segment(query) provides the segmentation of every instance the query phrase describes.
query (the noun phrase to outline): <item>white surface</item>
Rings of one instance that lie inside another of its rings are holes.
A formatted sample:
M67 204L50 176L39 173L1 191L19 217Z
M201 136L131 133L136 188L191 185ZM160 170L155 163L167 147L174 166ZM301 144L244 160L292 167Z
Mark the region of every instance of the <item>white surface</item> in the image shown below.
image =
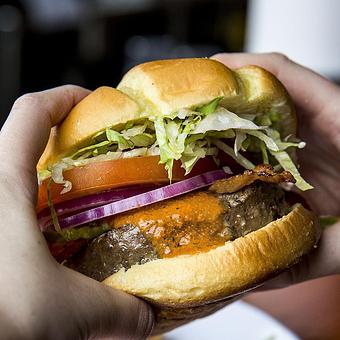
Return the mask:
M247 37L246 50L252 52L270 52L277 51L286 54L292 59L309 67L327 76L338 78L340 77L340 1L330 0L250 0L249 7L247 22Z
M259 309L242 301L238 301L229 305L220 311L208 317L190 323L166 334L164 338L166 340L256 340L299 340L299 338L275 319Z

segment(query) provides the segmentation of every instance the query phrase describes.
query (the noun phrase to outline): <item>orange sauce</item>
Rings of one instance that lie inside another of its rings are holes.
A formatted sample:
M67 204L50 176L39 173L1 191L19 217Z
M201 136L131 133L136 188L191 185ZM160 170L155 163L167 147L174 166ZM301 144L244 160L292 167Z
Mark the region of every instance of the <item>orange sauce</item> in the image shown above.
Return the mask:
M157 250L160 258L169 257L185 254L192 254L198 252L203 252L223 244L229 238L225 233L225 227L223 223L223 216L226 212L217 195L209 192L199 192L184 196L180 198L154 204L148 207L138 209L131 213L121 214L112 221L112 227L117 228L127 224L131 224L139 227L139 228Z

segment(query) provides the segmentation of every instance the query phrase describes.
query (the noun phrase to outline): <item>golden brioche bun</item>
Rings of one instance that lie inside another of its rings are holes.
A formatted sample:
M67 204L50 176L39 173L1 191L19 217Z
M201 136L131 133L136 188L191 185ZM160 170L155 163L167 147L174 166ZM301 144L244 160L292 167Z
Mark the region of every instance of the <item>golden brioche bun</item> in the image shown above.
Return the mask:
M295 113L288 94L281 83L272 74L257 66L247 66L233 71L220 62L204 58L193 58L156 61L146 63L132 68L124 77L116 89L108 87L100 87L77 104L59 127L53 129L47 147L38 164L38 171L43 170L65 157L70 155L89 140L92 136L108 127L119 129L127 122L148 118L152 119L157 116L165 116L176 113L179 109L189 109L203 105L218 97L222 97L221 105L237 113L253 111L264 112L275 109L282 117L281 133L282 137L295 134L296 126Z
M261 283L267 279L295 264L316 245L319 237L318 222L315 215L301 205L297 203L291 212L285 216L270 223L264 227L232 241L226 242L224 246L218 247L207 252L155 260L141 265L135 265L127 270L123 269L104 280L102 283L142 298L150 302L155 306L157 311L158 331L165 331L196 318L204 316L225 305L225 300L243 292Z
M222 97L221 105L238 113L253 110L260 112L264 112L274 109L281 114L286 124L282 135L295 134L296 126L295 112L289 96L283 85L274 75L260 67L251 65L234 70L215 60L203 58L189 58L187 59L179 59L154 61L138 65L127 72L117 87L121 91L128 94L139 103L141 107L151 115L160 116L168 116L184 108L188 109L201 106L218 97Z
M51 130L49 141L37 167L39 172L40 171L55 163L64 157L74 153L78 148L83 146L92 136L108 127L119 127L129 121L134 121L139 119L140 115L140 110L136 102L127 95L114 88L104 86L95 90L76 105L64 120L61 125Z

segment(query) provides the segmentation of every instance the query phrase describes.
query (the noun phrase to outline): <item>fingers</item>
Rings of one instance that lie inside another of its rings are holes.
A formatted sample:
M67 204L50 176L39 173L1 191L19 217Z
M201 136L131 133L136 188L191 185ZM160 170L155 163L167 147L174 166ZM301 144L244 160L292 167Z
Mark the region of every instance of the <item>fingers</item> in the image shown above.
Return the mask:
M51 127L59 123L69 112L75 104L79 102L82 98L89 94L89 91L77 86L67 85L44 91L27 94L19 98L14 104L8 118L1 131L0 140L1 147L0 152L2 162L2 171L6 166L10 173L23 179L27 176L32 176L35 172L36 164L44 149L48 139Z
M90 338L139 339L145 339L152 331L154 319L152 310L144 301L120 291L115 290L73 271L63 268L71 279L70 292L76 306L73 306L73 310L75 310L79 318L79 328L84 333L81 338L87 339Z
M223 63L232 68L238 68L247 65L257 65L266 69L275 75L285 86L292 97L296 105L316 115L320 113L329 102L334 100L334 95L339 96L339 90L337 86L325 78L306 68L295 63L282 54L276 53L256 54L234 53L223 53L210 57Z
M212 56L211 58L219 61L225 64L229 67L233 69L248 65L257 65L265 68L271 72L278 77L280 70L280 66L290 60L284 55L279 53L250 54L252 53L221 53Z

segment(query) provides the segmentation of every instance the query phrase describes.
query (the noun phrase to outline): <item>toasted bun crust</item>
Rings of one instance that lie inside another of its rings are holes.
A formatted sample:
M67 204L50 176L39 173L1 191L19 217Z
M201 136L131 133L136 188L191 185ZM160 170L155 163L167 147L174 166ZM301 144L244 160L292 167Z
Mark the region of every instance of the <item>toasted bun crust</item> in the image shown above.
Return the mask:
M117 88L126 93L129 93L141 106L146 108L152 114L158 116L167 116L179 110L179 109L197 107L209 102L217 97L224 97L226 101L232 102L238 98L240 93L238 83L232 71L221 63L213 60L197 58L198 59L181 59L154 61L139 65L130 70L123 78Z
M127 122L148 117L152 119L157 116L165 116L175 113L181 109L198 107L205 104L218 97L223 97L221 104L227 108L238 113L256 110L264 112L273 110L283 116L281 130L282 137L295 134L296 127L295 114L291 101L284 87L272 74L257 66L247 66L233 71L218 61L202 58L180 59L156 61L136 66L125 75L118 86L118 90L108 87L102 87L97 89L76 105L60 126L53 131L46 149L38 165L38 171L43 170L58 161L62 158L71 154L90 139L93 135L107 127L119 127Z
M51 165L67 155L71 154L75 151L94 135L108 127L115 127L130 121L139 119L140 115L140 110L136 102L127 95L113 88L104 86L95 90L76 105L71 111L59 127L52 130L48 144L38 164L38 170L46 169L48 165Z
M223 97L222 105L238 112L248 112L252 109L262 112L273 109L284 116L283 120L287 121L283 132L284 136L295 133L296 126L294 109L288 94L281 82L269 72L257 66L246 66L235 70L231 70L223 64L215 60L200 58L180 59L154 61L139 65L131 69L123 78L117 88L126 93L136 100L143 109L156 116L166 116L185 108L198 107L209 102L217 97Z
M142 265L135 265L126 271L123 269L104 280L104 284L117 288L150 301L158 308L160 327L164 330L178 325L172 318L178 319L180 313L182 322L205 315L217 307L214 303L240 293L259 284L275 274L288 268L297 262L316 245L319 236L318 223L315 215L298 203L289 214L272 222L266 226L243 237L238 238L208 252L156 260Z

